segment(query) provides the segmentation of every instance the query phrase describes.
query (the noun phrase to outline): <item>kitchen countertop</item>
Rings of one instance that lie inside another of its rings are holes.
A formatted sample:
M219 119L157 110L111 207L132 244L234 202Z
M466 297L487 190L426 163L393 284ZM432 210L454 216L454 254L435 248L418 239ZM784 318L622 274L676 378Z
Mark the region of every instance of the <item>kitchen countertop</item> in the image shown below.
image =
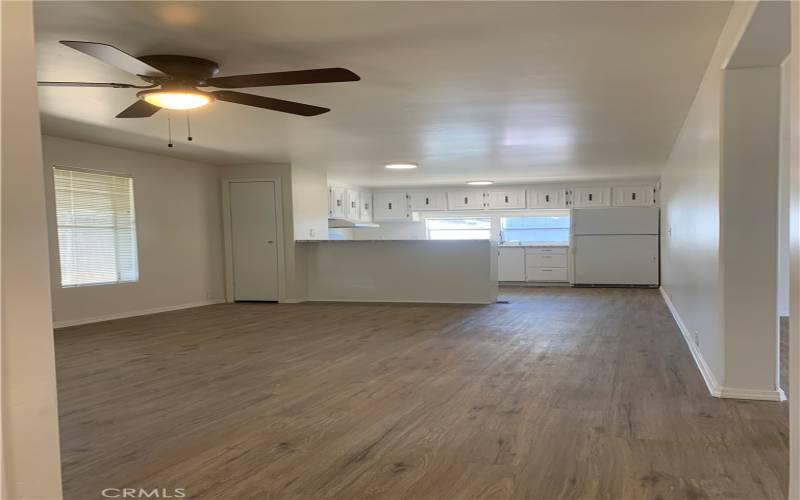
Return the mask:
M507 243L503 244L498 244L498 247L504 248L527 247L567 247L571 246L567 243L526 243L522 244Z
M438 240L416 239L361 239L357 240L353 239L344 239L340 240L326 239L315 239L313 240L295 240L296 243L353 243L388 242L452 242L490 242L487 240L465 239Z

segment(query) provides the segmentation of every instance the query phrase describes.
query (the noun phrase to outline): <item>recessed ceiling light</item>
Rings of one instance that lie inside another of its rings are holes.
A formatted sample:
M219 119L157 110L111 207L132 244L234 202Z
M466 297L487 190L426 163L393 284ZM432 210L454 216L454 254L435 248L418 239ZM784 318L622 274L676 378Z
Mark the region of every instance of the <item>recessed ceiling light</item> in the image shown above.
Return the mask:
M173 89L171 90L150 90L140 92L136 95L150 104L163 108L177 110L194 109L209 104L213 98L209 93L192 90Z
M407 169L414 169L418 167L418 165L413 163L392 163L385 165L385 168L390 169L404 170Z
M467 181L466 184L471 185L478 186L491 185L495 183L493 181L483 180L476 180L472 181Z

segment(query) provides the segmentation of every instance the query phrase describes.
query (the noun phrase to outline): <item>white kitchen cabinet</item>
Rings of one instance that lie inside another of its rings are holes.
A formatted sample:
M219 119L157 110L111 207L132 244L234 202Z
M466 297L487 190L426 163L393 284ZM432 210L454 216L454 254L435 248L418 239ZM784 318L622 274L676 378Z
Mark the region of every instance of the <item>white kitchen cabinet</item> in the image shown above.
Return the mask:
M373 220L378 221L391 221L408 220L410 217L410 213L407 196L406 192L377 192L373 194Z
M544 246L542 247L525 247L525 271L526 281L533 282L565 282L569 280L568 247L561 247Z
M372 213L372 196L371 192L367 191L360 191L360 201L359 220L363 222L371 222L373 218Z
M346 213L346 189L339 187L329 187L329 218L344 218Z
M526 262L525 261L525 249L522 247L498 247L498 281L525 281Z
M616 206L650 206L654 204L654 188L651 186L613 187L613 204Z
M573 189L572 204L574 208L606 207L611 205L611 188L607 187L583 187Z
M445 191L413 191L408 193L409 199L410 209L415 212L424 211L442 211L447 210L447 196Z
M352 220L359 220L360 216L360 192L355 189L346 189L345 198L345 218Z
M525 198L525 189L507 189L505 190L497 190L489 191L485 197L487 209L514 209L525 208L526 201Z
M485 197L486 193L476 190L460 190L456 191L447 191L447 206L449 210L474 210L487 208L485 206Z
M528 190L528 196L527 207L541 209L559 209L568 208L568 189L563 189L544 188L542 189L532 189Z

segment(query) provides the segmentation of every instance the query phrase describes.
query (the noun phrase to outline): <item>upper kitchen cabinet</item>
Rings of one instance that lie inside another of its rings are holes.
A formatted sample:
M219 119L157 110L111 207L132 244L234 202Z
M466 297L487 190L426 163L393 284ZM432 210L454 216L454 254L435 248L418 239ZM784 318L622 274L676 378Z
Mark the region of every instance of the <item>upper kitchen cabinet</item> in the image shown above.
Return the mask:
M372 194L368 191L360 191L360 199L359 220L364 222L368 222L372 221L373 217L372 212Z
M449 210L474 210L487 208L485 206L485 193L477 190L461 190L457 191L447 191L447 206Z
M547 188L543 189L532 189L528 190L528 198L527 207L539 209L559 209L568 208L568 189L560 189Z
M525 208L526 204L524 189L508 189L504 190L494 190L487 192L485 197L487 209L516 209Z
M360 202L361 195L360 191L353 189L346 189L345 198L346 202L345 211L345 218L352 220L359 220L361 215L360 211L361 207L361 200Z
M655 194L653 186L634 186L630 187L613 187L613 204L616 206L649 206L655 203Z
M346 189L339 187L329 187L329 218L345 218L346 214Z
M414 191L408 193L409 199L410 209L415 212L424 211L442 211L447 210L447 194L443 191Z
M375 192L373 195L373 220L378 221L391 221L408 220L410 216L407 194L404 192Z
M611 205L611 188L607 187L582 187L573 189L572 206L576 208L606 207Z

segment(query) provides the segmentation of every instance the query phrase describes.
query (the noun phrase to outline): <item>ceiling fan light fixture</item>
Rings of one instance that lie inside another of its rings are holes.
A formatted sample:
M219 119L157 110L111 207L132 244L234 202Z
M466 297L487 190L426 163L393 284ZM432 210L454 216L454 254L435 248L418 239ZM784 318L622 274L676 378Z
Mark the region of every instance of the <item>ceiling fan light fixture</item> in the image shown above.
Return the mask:
M214 99L212 94L189 89L185 90L171 89L166 90L150 90L139 92L137 96L148 103L162 108L174 110L184 110L195 109L207 105Z
M483 186L495 184L494 183L493 181L485 180L474 180L472 181L467 181L466 184L476 186Z
M418 165L414 163L410 163L404 162L406 163L390 163L384 166L388 169L401 170L405 170L418 168Z

